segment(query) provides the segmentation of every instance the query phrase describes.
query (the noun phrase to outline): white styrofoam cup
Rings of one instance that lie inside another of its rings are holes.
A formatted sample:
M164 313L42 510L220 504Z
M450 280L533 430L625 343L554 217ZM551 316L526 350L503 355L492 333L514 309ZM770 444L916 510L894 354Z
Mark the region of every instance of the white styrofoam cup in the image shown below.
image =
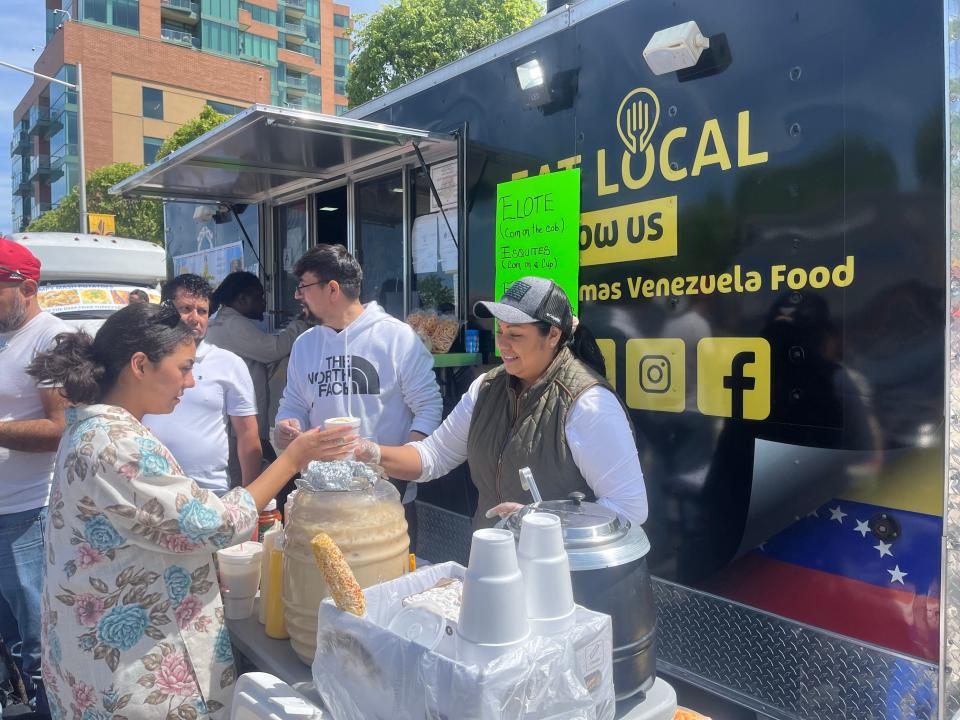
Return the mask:
M522 520L518 552L518 562L524 581L526 610L531 631L539 635L551 635L568 629L573 625L575 609L568 556L564 548L560 519L556 515L542 512L528 513Z

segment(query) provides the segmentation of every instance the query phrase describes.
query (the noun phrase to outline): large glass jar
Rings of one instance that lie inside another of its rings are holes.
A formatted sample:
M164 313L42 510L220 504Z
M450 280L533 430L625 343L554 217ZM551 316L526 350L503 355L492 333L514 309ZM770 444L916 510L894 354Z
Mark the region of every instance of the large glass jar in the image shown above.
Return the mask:
M304 663L311 665L316 651L317 623L319 604L330 592L315 562L310 543L318 532L326 532L340 548L361 587L365 588L404 575L409 567L409 536L399 493L389 481L358 478L344 489L325 489L299 481L295 501L286 510L283 586L283 600L286 624L292 648Z

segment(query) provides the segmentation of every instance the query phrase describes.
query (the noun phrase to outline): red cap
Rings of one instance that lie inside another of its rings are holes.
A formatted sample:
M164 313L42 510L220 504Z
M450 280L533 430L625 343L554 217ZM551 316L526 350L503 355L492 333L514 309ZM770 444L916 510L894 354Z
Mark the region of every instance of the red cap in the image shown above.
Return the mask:
M0 282L13 282L23 279L31 279L39 282L41 264L38 258L26 247L10 239L0 236Z

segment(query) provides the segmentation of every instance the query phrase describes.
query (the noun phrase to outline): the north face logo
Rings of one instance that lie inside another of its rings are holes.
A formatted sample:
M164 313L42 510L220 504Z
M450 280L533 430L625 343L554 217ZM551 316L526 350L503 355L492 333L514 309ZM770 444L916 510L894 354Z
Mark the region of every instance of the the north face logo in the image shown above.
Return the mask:
M334 395L347 395L347 364L343 356L332 356L326 358L325 369L321 371L308 373L308 381L312 384L316 384L318 396L323 397ZM371 362L361 357L351 355L349 367L350 382L352 386L352 393L358 395L379 395L381 391L378 372Z

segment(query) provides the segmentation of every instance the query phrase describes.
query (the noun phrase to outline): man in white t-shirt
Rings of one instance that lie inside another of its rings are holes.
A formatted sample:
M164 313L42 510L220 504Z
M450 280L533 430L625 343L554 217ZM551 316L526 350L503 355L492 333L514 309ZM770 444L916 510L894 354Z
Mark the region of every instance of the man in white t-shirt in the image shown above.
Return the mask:
M48 712L40 674L40 597L44 560L44 529L55 455L64 426L65 400L56 388L40 388L25 371L37 354L51 348L57 335L72 330L62 320L40 309L37 298L40 262L27 248L0 236L0 635L16 661L30 700L40 712Z
M161 299L174 305L185 323L193 329L198 344L193 373L195 385L185 391L181 401L172 413L165 415L146 415L142 421L173 454L185 473L201 486L218 494L224 494L230 487L228 474L229 448L227 428L228 421L237 438L237 453L244 486L256 478L261 470L262 452L258 433L255 393L250 374L243 360L233 353L202 341L206 333L211 289L204 279L196 275L183 274L168 282L162 290Z

